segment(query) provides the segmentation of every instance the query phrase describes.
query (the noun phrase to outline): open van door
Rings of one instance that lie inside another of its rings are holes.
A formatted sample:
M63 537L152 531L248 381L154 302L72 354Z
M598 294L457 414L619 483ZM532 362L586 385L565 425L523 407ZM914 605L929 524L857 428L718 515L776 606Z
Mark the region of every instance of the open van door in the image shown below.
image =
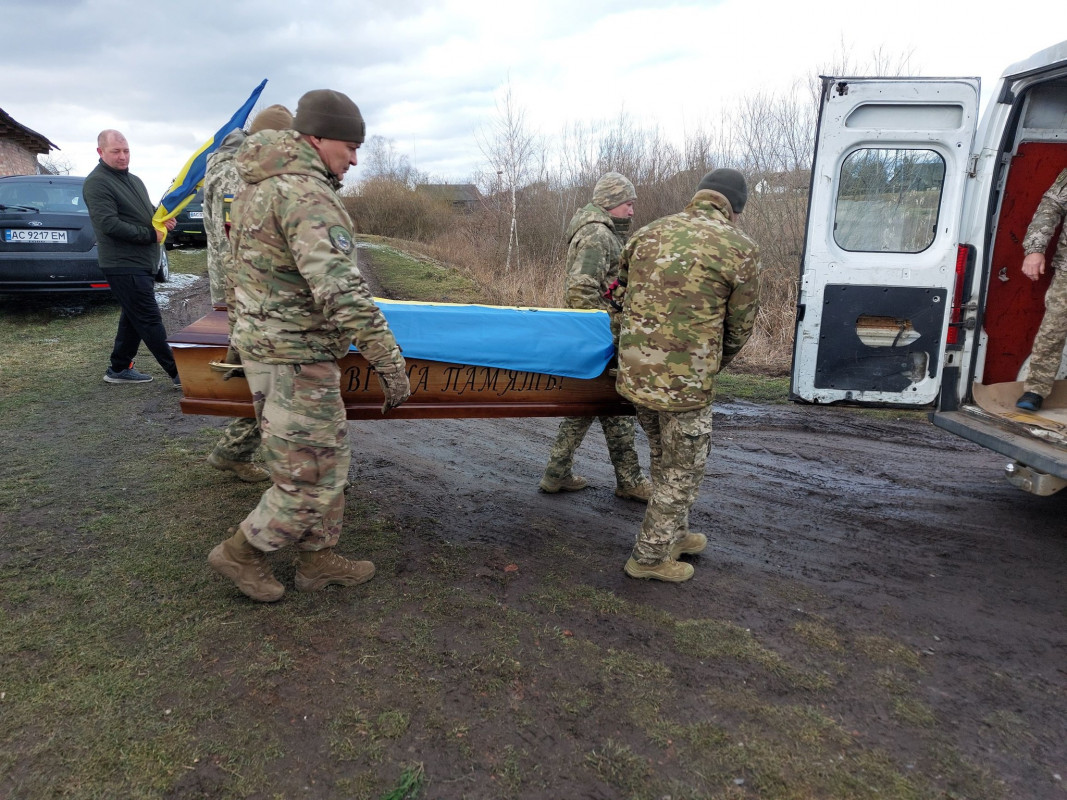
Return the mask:
M980 79L862 78L824 78L811 182L808 219L801 273L791 381L791 399L817 403L843 402L917 407L932 404L938 396L958 277L962 285L964 267L957 263L962 208L977 121Z

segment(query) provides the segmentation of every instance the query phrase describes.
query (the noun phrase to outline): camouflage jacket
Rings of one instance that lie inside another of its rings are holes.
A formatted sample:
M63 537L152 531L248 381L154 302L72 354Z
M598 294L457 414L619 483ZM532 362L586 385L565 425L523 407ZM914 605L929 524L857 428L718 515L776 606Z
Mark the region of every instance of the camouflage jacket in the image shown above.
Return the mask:
M712 402L714 377L741 349L751 334L758 306L760 264L757 244L729 220L729 204L720 193L701 189L683 212L659 219L637 231L622 252L621 275L627 286L621 321L617 390L633 403L659 411L682 411L706 407Z
M235 346L253 359L267 363L309 363L345 357L352 342L374 367L402 366L404 362L393 335L357 267L351 220L336 191L338 185L308 142L292 131L263 131L248 138L235 157L238 173L245 182L233 203L231 218L231 243L234 259L236 318L232 339Z
M1067 169L1064 169L1042 197L1035 212L1022 243L1024 254L1044 253L1050 240L1067 213ZM1058 239L1055 253L1051 261L1051 266L1055 269L1063 269L1067 264L1067 225L1065 225Z
M247 137L243 129L236 129L228 134L213 154L208 158L203 188L203 209L205 230L207 242L207 263L212 304L225 302L232 307L232 296L227 299L226 276L232 274L232 257L225 228L226 216L226 198L235 196L242 183L234 163L234 156Z
M570 222L565 235L568 241L565 301L567 308L608 310L612 314L615 310L602 295L618 275L623 238L617 233L611 217L597 205L591 203L578 210Z

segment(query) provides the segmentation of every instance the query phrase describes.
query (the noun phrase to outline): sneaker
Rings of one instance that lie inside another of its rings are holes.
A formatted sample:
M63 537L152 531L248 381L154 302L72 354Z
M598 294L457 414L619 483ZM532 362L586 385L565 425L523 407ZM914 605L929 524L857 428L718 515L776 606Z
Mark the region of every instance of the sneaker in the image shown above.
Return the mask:
M172 378L172 384L174 389L180 390L182 389L182 385L181 381L180 376L176 375Z
M233 581L241 592L252 599L261 602L275 602L284 595L284 586L274 578L265 554L250 544L240 530L235 530L232 536L215 547L208 556L208 563L217 572Z
M653 579L678 583L686 581L693 577L695 570L692 565L677 561L670 557L656 564L647 565L639 563L631 556L624 566L624 570L630 577L642 579Z
M249 461L237 461L225 458L213 451L207 458L207 463L217 470L233 472L240 480L247 482L261 482L269 479L271 475L268 471Z
M650 481L644 481L634 486L628 487L619 486L615 490L615 496L625 499L628 499L643 503L648 503L651 496L652 487Z
M112 368L108 367L103 378L105 382L116 384L141 383L150 382L153 380L152 376L139 372L131 366L119 372L114 371Z
M1017 408L1035 412L1041 409L1043 402L1043 397L1037 393L1028 391L1021 395L1016 404Z
M699 533L687 532L684 536L675 541L672 545L671 550L671 558L676 559L681 555L690 554L695 554L705 551L707 544L707 536Z
M334 553L332 547L316 551L302 551L297 558L297 569L295 575L295 587L301 591L317 591L328 585L354 586L369 581L375 574L374 564L369 561L358 561L347 559Z
M553 479L546 476L540 482L539 487L541 491L547 493L572 492L581 490L588 487L589 481L583 477L570 475L562 479Z

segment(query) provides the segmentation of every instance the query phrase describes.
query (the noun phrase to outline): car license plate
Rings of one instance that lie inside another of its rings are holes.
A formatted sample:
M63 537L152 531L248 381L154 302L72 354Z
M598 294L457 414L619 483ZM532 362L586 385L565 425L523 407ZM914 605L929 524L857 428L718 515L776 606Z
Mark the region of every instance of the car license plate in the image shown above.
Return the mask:
M51 244L58 243L67 243L67 230L39 229L4 229L4 242L19 243Z
M203 211L193 211L189 213L189 219L203 219Z

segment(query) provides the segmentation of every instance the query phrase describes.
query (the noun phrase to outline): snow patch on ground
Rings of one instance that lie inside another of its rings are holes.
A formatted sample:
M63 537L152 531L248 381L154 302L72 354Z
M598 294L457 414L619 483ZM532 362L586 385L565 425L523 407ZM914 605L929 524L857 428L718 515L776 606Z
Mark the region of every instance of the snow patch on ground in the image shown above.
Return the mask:
M157 284L156 289L156 297L158 305L162 309L169 308L171 295L187 288L197 281L201 279L201 276L191 274L175 273L171 273L169 279L166 283Z

